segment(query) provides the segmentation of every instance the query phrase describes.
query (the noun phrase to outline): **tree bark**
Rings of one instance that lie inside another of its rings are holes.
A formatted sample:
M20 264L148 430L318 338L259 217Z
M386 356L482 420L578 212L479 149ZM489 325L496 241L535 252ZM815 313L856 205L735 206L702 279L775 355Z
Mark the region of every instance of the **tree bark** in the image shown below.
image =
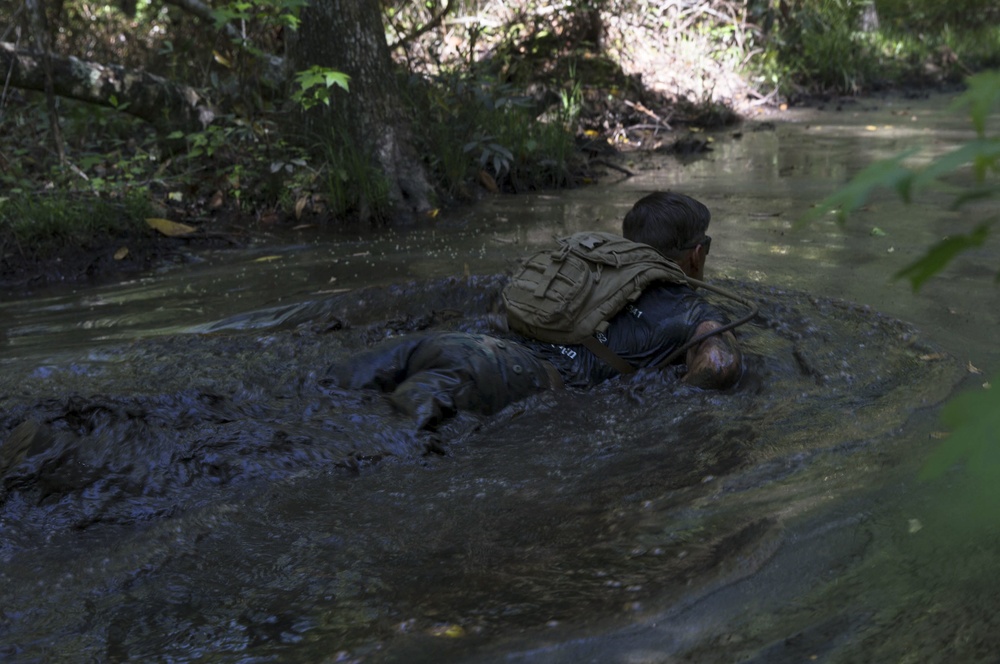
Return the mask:
M295 68L301 71L318 64L350 75L350 92L332 91L330 112L327 121L332 120L332 131L337 132L384 174L395 220L411 218L429 208L432 189L427 179L425 168L412 146L411 129L403 111L380 11L378 0L314 0L302 11L300 28L290 46Z
M215 111L193 88L141 71L133 71L117 65L105 65L51 54L52 89L56 95L120 110L152 123L162 134L174 129L189 130L201 130L215 118ZM41 55L25 50L19 50L12 44L0 41L0 71L10 72L10 83L13 87L38 91L46 91L46 77Z

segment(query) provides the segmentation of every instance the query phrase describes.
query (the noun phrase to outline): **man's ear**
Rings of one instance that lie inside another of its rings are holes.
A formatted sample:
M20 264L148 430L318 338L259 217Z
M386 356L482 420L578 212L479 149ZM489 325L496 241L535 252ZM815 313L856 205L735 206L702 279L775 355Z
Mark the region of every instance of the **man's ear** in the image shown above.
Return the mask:
M683 265L687 268L694 270L698 268L700 258L702 249L701 245L697 245L689 250L685 253L683 260Z

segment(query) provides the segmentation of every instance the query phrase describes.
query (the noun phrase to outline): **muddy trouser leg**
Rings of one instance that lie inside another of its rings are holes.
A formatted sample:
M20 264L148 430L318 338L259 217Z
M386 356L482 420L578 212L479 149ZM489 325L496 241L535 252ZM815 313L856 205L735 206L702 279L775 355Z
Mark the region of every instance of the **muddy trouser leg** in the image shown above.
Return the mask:
M460 409L489 415L513 402L554 386L551 367L514 342L500 340L483 335L460 333L438 333L394 342L360 355L346 365L331 368L330 374L337 376L333 381L343 387L379 389L390 393L389 400L398 410L413 417L419 428L431 428Z
M359 353L344 361L335 363L329 368L322 383L348 389L375 389L387 392L391 392L407 378L411 354L430 335L416 335L381 343L370 350Z
M460 333L443 333L422 342L411 355L406 378L390 396L390 401L400 410L413 416L421 427L432 427L459 409L489 415L516 401L554 386L544 363L518 344L483 335Z

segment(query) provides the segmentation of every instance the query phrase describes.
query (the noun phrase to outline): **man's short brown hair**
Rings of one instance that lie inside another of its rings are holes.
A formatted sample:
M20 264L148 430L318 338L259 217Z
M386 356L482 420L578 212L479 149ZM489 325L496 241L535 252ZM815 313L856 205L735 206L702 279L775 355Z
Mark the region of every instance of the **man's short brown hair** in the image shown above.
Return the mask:
M623 236L630 240L650 245L665 255L675 254L685 247L705 236L711 217L710 211L704 204L688 196L668 191L651 193L637 201L625 217L623 223Z

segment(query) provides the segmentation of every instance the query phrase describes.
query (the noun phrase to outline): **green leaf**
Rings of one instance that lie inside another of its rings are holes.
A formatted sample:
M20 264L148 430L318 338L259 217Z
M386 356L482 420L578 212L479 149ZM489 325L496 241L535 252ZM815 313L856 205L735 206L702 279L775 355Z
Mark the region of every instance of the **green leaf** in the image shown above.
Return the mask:
M842 223L848 215L863 206L873 190L879 187L895 187L904 198L909 201L910 182L914 175L912 170L903 166L902 162L917 152L915 147L890 159L877 161L862 171L843 187L824 199L800 218L797 224L801 226L824 216L828 213L837 210L838 214L838 221Z
M971 76L966 79L968 89L952 105L952 109L956 109L968 107L972 121L978 135L984 136L986 121L993 109L1000 101L1000 71L988 71Z
M929 249L924 256L895 274L894 279L904 278L909 280L914 291L918 290L926 280L943 269L954 257L968 249L981 246L989 235L992 220L979 225L969 235L958 235L947 238Z
M913 188L920 189L943 175L949 174L968 164L972 164L978 181L982 182L988 169L996 170L1000 159L1000 139L978 139L965 144L955 150L940 156L935 159L918 173L911 183Z
M966 461L969 472L995 480L1000 479L1000 389L986 389L963 393L944 406L941 417L943 423L952 430L951 435L936 448L928 458L920 473L921 479L931 479L940 476L959 461Z
M349 91L349 81L350 77L342 72L330 70L326 70L324 73L325 83L328 88L335 85L346 91Z

